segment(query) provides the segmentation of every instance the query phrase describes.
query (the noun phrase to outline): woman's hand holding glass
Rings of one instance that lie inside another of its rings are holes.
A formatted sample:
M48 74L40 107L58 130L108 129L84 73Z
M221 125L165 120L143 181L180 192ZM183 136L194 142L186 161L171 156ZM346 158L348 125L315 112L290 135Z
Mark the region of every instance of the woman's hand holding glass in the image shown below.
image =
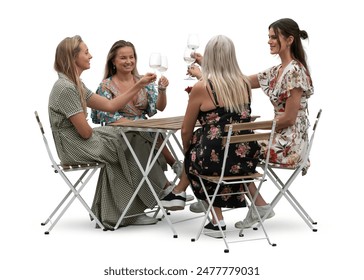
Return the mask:
M184 60L187 64L188 66L189 69L190 67L195 61L194 55L194 51L187 47L186 46L184 53ZM185 79L187 80L191 80L192 78L193 77L189 76Z
M165 76L161 76L161 77L158 82L158 90L161 91L165 91L169 84L169 81Z
M188 68L190 68L192 64L196 61L195 52L198 47L199 49L199 38L197 34L189 34L188 36L187 43L187 47L185 48L184 57L185 62L188 64ZM190 80L193 78L190 75L185 79Z
M141 77L141 79L137 82L143 87L144 87L149 84L155 82L157 78L157 75L154 73L146 73L145 75Z
M187 71L186 75L191 75L189 76L196 77L197 79L201 79L202 78L202 74L201 69L197 66L199 65L193 64L187 69Z

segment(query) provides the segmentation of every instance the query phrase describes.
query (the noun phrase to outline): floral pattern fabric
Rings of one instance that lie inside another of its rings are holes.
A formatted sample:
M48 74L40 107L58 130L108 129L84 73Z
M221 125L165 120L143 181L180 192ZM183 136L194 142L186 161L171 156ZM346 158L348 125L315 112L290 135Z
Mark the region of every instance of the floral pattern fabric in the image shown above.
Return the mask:
M148 84L144 89L140 91L138 95L136 101L131 101L127 104L120 110L116 112L112 113L95 110L93 108L91 115L92 122L96 124L106 124L114 122L122 118L127 118L131 120L143 119L147 119L147 116L151 117L157 113L156 104L158 98L158 94L153 84ZM100 84L96 92L96 93L109 99L111 99L121 94L113 80L110 77L103 80Z
M290 97L292 88L301 88L303 91L300 106L295 124L287 128L281 129L276 132L272 147L270 151L270 161L273 165L278 167L295 168L301 161L307 146L308 140L308 135L309 121L306 113L308 110L308 104L307 100L314 92L310 79L304 66L293 59L286 67L283 72L280 79L277 79L280 65L270 68L258 74L258 78L260 85L264 92L269 98L274 108L274 113L275 117L285 112L286 101ZM267 152L266 147L266 143L262 142L262 149L263 153Z
M185 156L185 168L193 190L197 198L204 200L206 199L205 195L199 180L194 174L211 175L220 175L223 162L224 150L222 147L222 137L227 135L224 130L226 124L246 122L250 122L250 106L248 106L246 111L241 114L227 112L222 106L206 112L200 111L198 119L202 127L196 130L193 134L190 147ZM260 152L260 145L256 142L247 143L230 144L229 150L229 155L225 169L225 176L254 174ZM233 208L246 206L243 193L242 195L231 195L227 193L242 191L244 186L237 184L231 185L221 186L218 193L222 196L217 196L214 203L215 207L224 207ZM216 188L216 184L210 182L204 181L205 186L209 195L213 194ZM241 133L252 133L249 131L245 131Z

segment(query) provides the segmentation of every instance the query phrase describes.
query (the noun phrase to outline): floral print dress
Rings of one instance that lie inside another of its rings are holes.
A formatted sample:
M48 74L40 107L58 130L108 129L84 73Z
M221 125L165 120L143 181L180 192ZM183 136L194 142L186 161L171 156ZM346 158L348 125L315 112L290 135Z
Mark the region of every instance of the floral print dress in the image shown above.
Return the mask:
M251 110L249 105L246 106L246 110L240 114L236 113L227 112L224 107L219 107L216 96L215 97L216 108L209 111L200 111L198 117L201 127L194 132L192 138L190 147L185 156L185 169L195 195L199 199L205 200L206 198L198 177L193 174L212 175L220 175L222 169L224 150L222 147L222 138L228 134L224 132L225 125L233 123L249 122ZM260 145L256 142L244 143L231 144L226 166L225 171L225 176L244 175L257 172L255 170L260 152ZM242 191L244 187L239 184L221 186L218 194L213 205L217 207L222 207L233 208L246 206L243 194L239 195L231 195L227 193ZM213 194L216 188L216 184L210 182L204 181L205 186L209 195ZM251 133L251 131L245 131L241 133Z
M285 68L279 80L277 80L280 65L270 68L258 74L258 78L260 85L264 92L269 98L274 108L274 113L275 117L285 112L286 101L290 97L292 88L301 88L303 92L299 109L296 121L294 125L277 131L270 151L270 161L275 167L294 168L301 162L308 143L308 134L309 122L307 114L308 110L308 104L307 100L313 93L313 87L309 77L307 71L303 65L293 59ZM266 143L262 142L262 152L266 154Z
M92 109L91 118L94 124L108 124L116 121L122 118L127 118L131 120L143 119L147 119L147 116L151 117L157 113L156 105L158 97L158 93L152 83L144 87L137 96L136 102L131 101L127 104L122 109L118 111L113 113L100 111ZM111 77L110 77L103 80L96 91L98 95L108 98L110 100L115 97L121 94L118 88L114 82Z

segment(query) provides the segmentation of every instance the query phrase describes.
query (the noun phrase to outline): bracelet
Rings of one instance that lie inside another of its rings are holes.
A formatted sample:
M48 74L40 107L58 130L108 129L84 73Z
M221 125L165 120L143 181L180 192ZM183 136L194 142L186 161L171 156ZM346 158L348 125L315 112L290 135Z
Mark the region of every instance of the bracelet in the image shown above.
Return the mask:
M162 93L165 93L166 91L166 87L158 87L158 91Z

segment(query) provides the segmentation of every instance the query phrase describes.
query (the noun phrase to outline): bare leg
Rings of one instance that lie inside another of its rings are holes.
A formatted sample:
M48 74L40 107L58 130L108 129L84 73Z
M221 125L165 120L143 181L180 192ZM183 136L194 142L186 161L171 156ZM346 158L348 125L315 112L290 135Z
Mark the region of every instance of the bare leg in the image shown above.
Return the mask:
M217 217L219 221L223 220L223 218L222 211L220 207L213 207L215 211ZM217 222L214 217L212 212L211 210L211 214L213 218L212 219L213 224L217 224Z
M162 152L161 152L165 159L168 165L170 165L172 167L176 160L173 156L169 150L167 146L164 146L162 150ZM157 145L160 146L160 145L163 141L164 140L160 137L159 137Z
M257 196L256 200L255 201L255 205L258 206L262 206L267 205L267 203L263 198L260 193ZM248 186L249 191L251 194L253 198L254 196L257 191L257 189L254 183L250 183Z
M189 186L190 182L187 176L187 175L183 169L180 179L180 180L176 186L173 191L174 193L178 193L186 191L187 187Z
M165 146L162 151L162 153L168 165L170 165L172 167L176 160L171 153L168 148L168 147Z

